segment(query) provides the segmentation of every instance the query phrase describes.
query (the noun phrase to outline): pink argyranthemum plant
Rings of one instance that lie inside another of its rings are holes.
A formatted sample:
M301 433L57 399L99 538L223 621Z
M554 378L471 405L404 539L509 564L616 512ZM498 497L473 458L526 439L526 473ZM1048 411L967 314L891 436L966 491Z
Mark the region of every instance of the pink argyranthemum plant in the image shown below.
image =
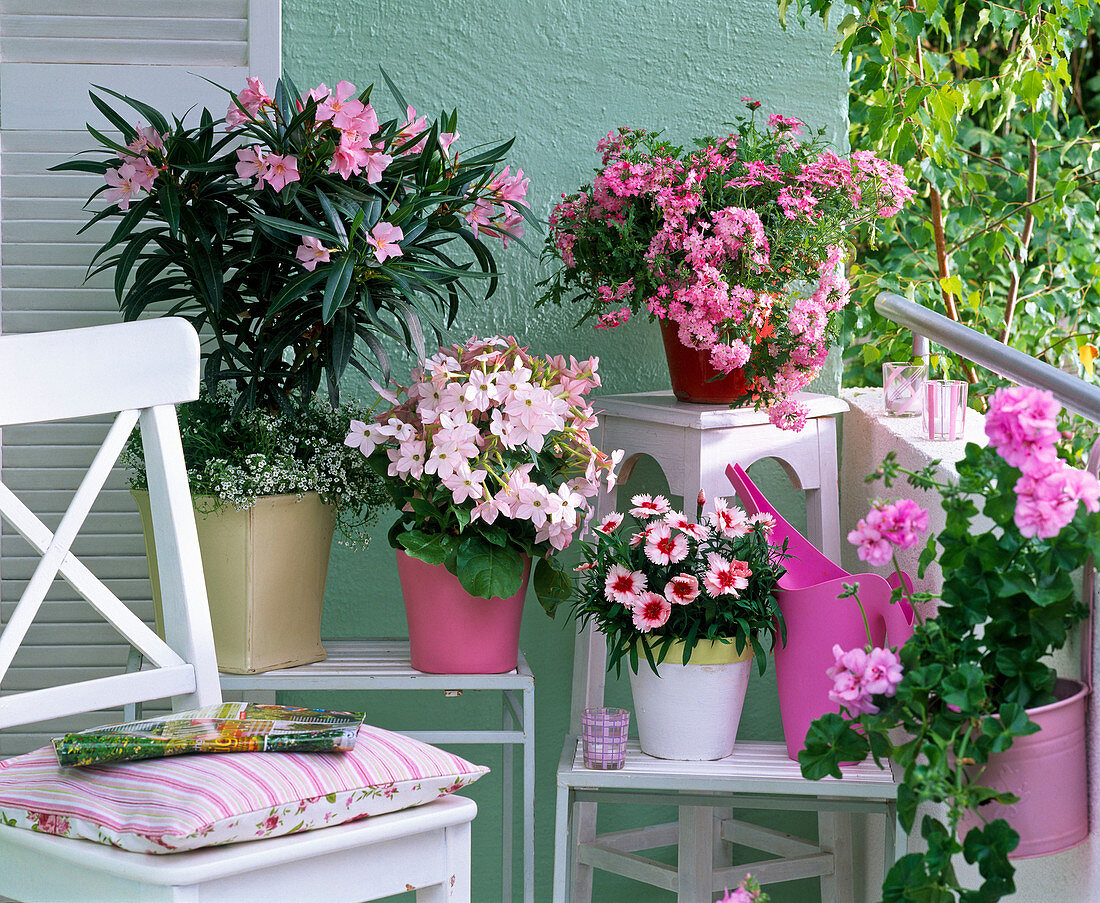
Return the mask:
M642 129L620 128L598 143L603 163L590 183L562 199L552 212L544 256L558 266L540 302L580 302L597 329L614 329L641 312L676 325L682 344L709 352L710 363L722 373L742 368L749 384L749 401L769 410L771 421L782 428L801 430L806 410L793 396L819 373L835 335L837 314L849 301L850 287L842 271L845 242L872 219L894 215L912 195L899 167L860 150L843 158L825 147L820 132L804 141L799 120L775 114L760 128L756 123L757 101L745 100L750 114L731 135L697 140L695 150L686 150Z
M749 644L758 658L761 672L766 668L765 640L770 648L786 633L775 593L777 581L784 572L785 550L769 542L771 525L718 501L704 517L705 500L700 494L695 520L672 510L667 498L635 494L628 516L616 512L596 527L591 541L581 543L584 560L576 569L580 579L574 596L573 615L585 621L592 620L608 638L609 666L620 668L624 656L636 673L641 656L654 668L665 659L673 642L684 641L686 662L698 641L715 640L734 643L739 652Z
M426 562L445 565L473 596L509 598L520 589L525 555L538 559L534 576L535 591L549 612L570 595L571 583L553 555L568 547L593 514L592 501L604 486L612 485L620 453L605 456L592 442L589 431L598 423L586 395L600 384L597 361L535 356L510 337L492 336L442 348L412 373L410 385L380 390L393 406L377 414L373 423L353 423L345 443L362 451L384 482L400 514L390 534L392 546ZM631 599L645 589L644 578L623 570L603 574L608 593ZM615 532L622 518L613 515L595 529Z
M991 800L1010 805L1016 797L981 785L982 766L1021 737L1039 730L1028 711L1063 698L1070 681L1058 682L1049 657L1068 643L1072 629L1087 616L1074 574L1092 556L1100 556L1100 485L1094 475L1069 464L1060 454L1059 405L1050 393L1022 386L996 390L984 423L989 445L969 444L952 483L937 477L938 461L918 472L902 469L891 454L876 474L888 487L902 474L912 486L941 493L946 525L928 540L920 556L920 576L933 560L942 568L943 584L935 616L919 620L912 636L901 649L834 649L832 698L846 711L826 715L812 724L799 759L805 777L841 776L840 763L860 761L871 754L879 763L889 759L904 773L898 795L898 817L903 830L912 831L919 817L929 852L907 856L889 871L887 886L937 886L951 898L999 900L1012 886L1011 854L1020 838L1006 820L965 817ZM918 546L929 515L909 499L877 503L849 536L865 562L897 566L896 551ZM982 863L982 887L963 889L952 867L952 858L963 851L968 861ZM911 602L931 602L929 594L913 593ZM857 585L845 589L858 602Z

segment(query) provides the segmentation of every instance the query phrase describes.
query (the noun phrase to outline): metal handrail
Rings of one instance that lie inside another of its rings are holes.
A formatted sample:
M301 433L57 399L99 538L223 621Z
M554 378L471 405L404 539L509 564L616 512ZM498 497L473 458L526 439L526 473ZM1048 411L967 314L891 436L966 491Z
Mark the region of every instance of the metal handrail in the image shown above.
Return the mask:
M891 292L882 292L876 297L875 308L882 315L924 337L1013 382L1051 391L1062 406L1100 424L1100 387L1088 383L1075 376L1008 346L953 320Z
M1062 405L1096 423L1100 423L1100 388L993 339L945 316L890 292L882 292L876 297L875 308L880 314L914 332L914 349L921 345L920 339L925 338L962 355L972 362L1018 384L1049 390ZM1089 608L1089 614L1082 626L1082 636L1089 639L1081 643L1081 679L1090 687L1093 682L1094 613L1098 597L1095 565L1091 562L1084 568L1083 599ZM1095 475L1100 471L1100 438L1092 446L1086 468Z

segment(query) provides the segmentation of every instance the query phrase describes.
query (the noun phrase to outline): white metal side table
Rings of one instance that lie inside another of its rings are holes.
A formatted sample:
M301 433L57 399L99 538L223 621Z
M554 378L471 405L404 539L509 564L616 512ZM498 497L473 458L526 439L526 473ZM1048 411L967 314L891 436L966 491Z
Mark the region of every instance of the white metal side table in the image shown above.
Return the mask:
M515 746L523 747L523 903L534 903L534 676L521 652L516 670L501 674L472 674L450 675L430 674L411 668L408 639L326 640L327 660L318 663L255 674L219 674L223 692L230 697L237 695L250 701L274 703L276 691L324 691L429 690L458 695L459 691L499 691L503 696L503 721L501 730L402 731L405 735L433 744L498 744L502 746L503 902L511 901L513 846L513 789Z

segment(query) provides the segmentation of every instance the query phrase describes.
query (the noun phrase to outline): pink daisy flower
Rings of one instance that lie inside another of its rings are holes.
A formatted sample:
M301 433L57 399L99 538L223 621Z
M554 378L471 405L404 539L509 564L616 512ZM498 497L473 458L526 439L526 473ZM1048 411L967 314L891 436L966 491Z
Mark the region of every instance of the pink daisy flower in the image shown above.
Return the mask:
M630 605L646 588L647 577L639 571L629 571L625 567L616 564L609 568L605 583L605 595L608 600L626 605Z
M742 589L747 588L748 580L752 573L746 562L735 559L728 561L716 553L710 553L708 557L708 569L704 577L704 585L708 593L714 596L726 594L732 595L736 598Z
M691 574L680 574L673 577L666 585L664 594L670 603L681 604L687 604L693 601L700 593L699 580Z
M648 494L640 494L632 497L631 501L633 506L628 513L639 518L646 518L666 514L671 510L671 506L667 499L660 495L653 497Z
M594 530L604 535L609 535L615 531L621 525L624 518L623 514L618 512L614 512L605 518Z
M667 622L671 612L671 603L664 597L654 592L643 592L633 607L633 622L636 628L644 633L661 626Z
M659 565L666 565L678 563L687 557L689 549L687 540L681 533L673 534L670 527L665 524L654 526L647 539L644 551L647 558L652 562Z

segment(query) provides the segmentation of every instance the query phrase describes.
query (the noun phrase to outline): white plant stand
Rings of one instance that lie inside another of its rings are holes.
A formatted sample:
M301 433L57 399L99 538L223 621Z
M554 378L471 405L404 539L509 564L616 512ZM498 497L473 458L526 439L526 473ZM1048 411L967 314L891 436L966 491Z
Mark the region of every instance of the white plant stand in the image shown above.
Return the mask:
M645 756L633 745L623 771L585 770L577 745L583 708L603 705L606 677L606 642L592 626L578 630L574 664L571 735L566 739L557 779L554 903L588 903L592 898L593 869L609 871L676 892L678 903L711 903L715 891L734 886L749 870L764 883L819 876L824 903L853 902L851 814L885 814L885 862L892 863L898 848L894 821L896 786L891 775L870 764L847 770L844 781L811 782L802 778L798 764L787 758L784 743L739 743L731 757L715 762L669 762ZM735 496L724 470L734 461L746 467L763 458L775 458L796 487L806 492L808 538L835 562L840 560L836 416L848 410L847 402L833 396L800 393L808 409L806 428L799 432L778 430L764 414L747 408L682 403L667 391L598 398L595 403L600 419L599 446L606 452L624 450L620 481L626 481L641 455L651 456L665 473L671 494L683 496L689 517L700 489L710 500ZM602 835L596 833L597 802L665 803L679 806L679 822ZM731 805L748 808L804 810L818 813L819 841L812 842L732 819ZM783 858L732 868L731 842ZM677 844L679 866L671 867L636 855L639 851ZM600 517L616 509L617 491L600 497Z
M219 674L222 690L227 699L237 697L261 703L274 703L277 691L358 691L399 690L440 691L451 697L466 691L496 691L502 694L503 721L501 730L401 731L405 735L433 744L501 744L503 753L502 777L503 793L502 883L504 903L511 901L514 838L513 823L514 748L523 747L523 903L534 903L534 679L526 660L521 652L516 670L501 674L438 675L421 672L411 667L408 639L356 640L325 640L328 659L312 664L255 674Z

